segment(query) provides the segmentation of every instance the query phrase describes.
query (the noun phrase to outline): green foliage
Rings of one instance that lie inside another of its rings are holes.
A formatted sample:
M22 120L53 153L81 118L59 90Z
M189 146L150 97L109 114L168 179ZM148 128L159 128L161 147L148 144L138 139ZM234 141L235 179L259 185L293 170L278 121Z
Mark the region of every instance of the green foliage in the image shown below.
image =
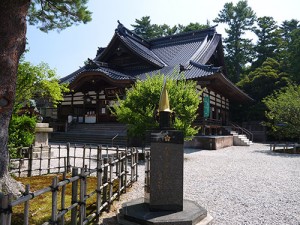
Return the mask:
M254 33L257 35L258 39L255 49L257 59L253 62L252 67L252 69L254 69L261 66L264 61L268 58L273 58L279 60L279 54L278 54L281 49L282 44L281 33L276 22L274 21L273 17L269 17L265 16L266 17L261 17L257 19L257 26L254 30Z
M13 115L9 126L9 139L8 143L10 155L11 158L15 158L20 157L18 150L22 147L27 147L33 144L36 123L36 119L34 117L30 117L26 115L21 116Z
M236 117L241 118L244 120L264 120L264 114L266 107L261 101L262 99L271 94L276 90L278 90L283 87L287 85L291 82L289 78L286 73L282 72L280 68L280 64L275 60L271 58L267 58L267 60L259 67L254 70L247 75L239 82L237 84L240 88L248 94L257 101L254 104L248 105L241 109L237 110L237 112L234 112ZM231 109L236 110L235 107Z
M289 50L289 56L288 54L290 68L289 69L290 72L293 80L299 84L300 82L300 41L300 28L293 30L291 34L291 44Z
M270 96L266 97L263 101L267 107L266 116L268 120L265 124L270 127L273 135L280 139L285 138L300 138L300 100L300 86L289 85L277 92Z
M158 106L159 101L164 79L163 75L159 74L151 77L149 75L145 81L137 81L132 88L127 90L126 95L126 99L123 100L119 99L117 105L116 103L113 107L112 113L117 116L118 121L128 124L129 128L129 135L137 137L144 138L146 131L157 128L159 124L154 117L155 113L154 113ZM167 87L169 95L170 105L171 109L175 112L176 119L174 125L175 128L183 131L186 138L193 136L198 132L198 128L192 127L192 122L196 119L197 115L198 106L200 103L200 94L202 93L196 91L196 82L192 81L186 81L185 79L177 80L168 78L167 81Z
M206 25L199 24L198 22L196 23L191 23L186 26L179 24L172 27L166 24L161 25L155 24L151 24L151 21L150 16L145 16L140 19L136 19L134 24L130 25L135 29L133 31L138 35L144 38L145 39L150 39L162 37L175 34L197 30L201 30L206 29L210 27L209 21L208 20Z
M224 8L219 12L218 17L213 22L220 23L224 23L228 25L228 29L224 29L228 35L228 37L224 39L225 45L226 55L226 59L228 71L228 77L234 82L239 82L241 74L246 63L250 62L253 57L253 46L250 39L242 38L246 31L252 30L256 17L255 13L248 5L247 1L239 1L235 6L232 2L228 3L225 3Z
M59 102L63 100L63 93L69 91L66 84L60 84L58 79L54 70L50 69L48 65L44 63L42 63L36 66L28 62L21 62L18 68L16 93L15 102L15 107L17 108L27 102L31 99L43 99L51 102L53 106L56 106Z
M75 24L76 25L81 22L86 23L91 21L91 12L87 10L86 3L87 5L88 0L67 0L69 1L63 0L32 0L31 3L28 14L28 20L30 25L36 25L41 31L46 32L50 30L55 30L55 29L59 31L71 26Z
M246 76L239 82L236 84L240 87L253 98L258 101L269 95L273 93L274 90L277 90L289 84L290 80L287 75L287 74L282 72L280 68L280 64L276 60L271 58L267 58L265 62L261 65L263 66L257 68Z

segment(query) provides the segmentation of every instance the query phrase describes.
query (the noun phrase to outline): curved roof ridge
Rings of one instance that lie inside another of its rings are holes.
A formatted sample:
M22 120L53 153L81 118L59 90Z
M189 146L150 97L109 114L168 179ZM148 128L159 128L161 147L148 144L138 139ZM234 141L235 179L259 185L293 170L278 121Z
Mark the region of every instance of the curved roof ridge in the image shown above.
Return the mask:
M161 68L167 65L164 61L160 59L157 55L153 53L153 51L145 46L142 47L137 44L141 44L138 42L138 43L134 40L130 38L126 38L125 36L120 36L122 35L118 34L117 35L123 44L125 45L135 53L137 54L145 60ZM140 53L138 51L140 51L152 59L153 60L150 60L142 54L138 54ZM135 47L139 49L137 50L137 49L134 48ZM133 47L132 45L134 45L134 47ZM129 42L131 43L128 43Z
M218 72L221 72L222 68L223 67L215 67L211 65L207 65L196 62L191 60L190 63L191 65L204 70L207 71L216 72L214 73Z
M150 47L150 43L145 39L131 31L127 28L118 20L118 24L119 24L115 31L117 33L121 34L121 35L129 37L134 40L148 47L148 48Z
M208 37L207 35L199 47L195 52L188 62L185 63L188 63L190 61L195 61L195 60L199 54L203 54L204 50L205 46L206 47L208 41Z
M215 51L218 45L220 40L221 40L221 36L222 35L215 33L211 39L211 40L208 41L202 50L202 51L192 60L201 64L205 64L211 57Z

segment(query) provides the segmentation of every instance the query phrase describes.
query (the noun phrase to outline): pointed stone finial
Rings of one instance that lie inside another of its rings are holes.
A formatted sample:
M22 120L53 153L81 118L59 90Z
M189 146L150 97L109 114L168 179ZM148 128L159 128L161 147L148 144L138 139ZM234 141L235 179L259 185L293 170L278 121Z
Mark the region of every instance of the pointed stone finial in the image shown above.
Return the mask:
M166 87L166 82L165 80L164 85L160 96L159 107L159 112L172 112L170 108L168 94Z

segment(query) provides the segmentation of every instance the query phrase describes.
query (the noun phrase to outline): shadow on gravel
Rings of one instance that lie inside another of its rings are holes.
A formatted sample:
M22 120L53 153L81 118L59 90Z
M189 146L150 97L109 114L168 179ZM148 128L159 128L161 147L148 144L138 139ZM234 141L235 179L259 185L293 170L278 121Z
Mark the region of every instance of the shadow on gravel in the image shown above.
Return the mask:
M102 221L101 225L118 225L117 218L118 217L114 216L112 217L103 219L103 223Z
M184 154L189 154L202 151L212 151L210 150L201 149L191 148L184 148Z
M300 154L294 154L284 153L274 152L270 150L254 150L256 151L252 151L256 153L261 153L267 155L278 157L289 158L300 158Z

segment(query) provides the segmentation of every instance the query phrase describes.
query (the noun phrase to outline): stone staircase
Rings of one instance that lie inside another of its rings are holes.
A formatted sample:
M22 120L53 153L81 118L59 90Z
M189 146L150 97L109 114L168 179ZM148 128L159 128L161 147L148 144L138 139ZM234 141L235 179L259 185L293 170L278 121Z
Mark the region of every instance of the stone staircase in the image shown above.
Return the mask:
M254 143L250 140L248 138L245 134L241 134L239 133L230 126L227 126L223 128L227 131L227 132L233 136L233 145L236 146L249 146Z
M66 142L73 143L93 144L102 145L112 145L127 146L127 132L126 125L118 123L101 123L97 124L74 124L69 127L67 132L53 132L49 138L49 142L56 143L68 143Z

